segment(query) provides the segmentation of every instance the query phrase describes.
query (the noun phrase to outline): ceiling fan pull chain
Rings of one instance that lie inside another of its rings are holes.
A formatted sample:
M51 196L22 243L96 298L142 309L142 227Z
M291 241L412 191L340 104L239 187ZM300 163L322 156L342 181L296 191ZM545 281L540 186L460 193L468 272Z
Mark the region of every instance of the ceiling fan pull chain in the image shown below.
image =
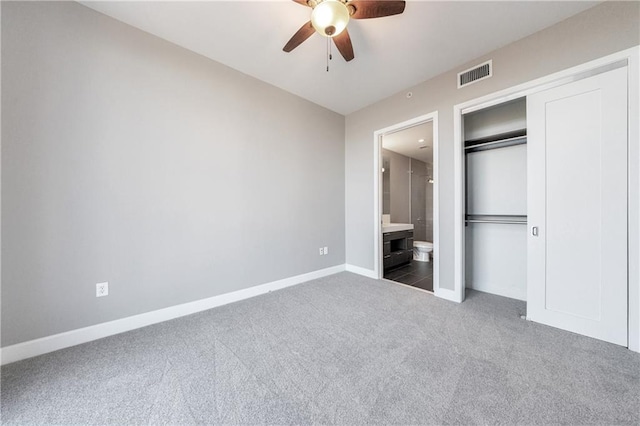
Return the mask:
M327 38L328 40L329 57L329 60L332 60L332 47L331 38Z
M330 50L330 39L331 38L327 37L327 62L326 71L329 72L329 68Z

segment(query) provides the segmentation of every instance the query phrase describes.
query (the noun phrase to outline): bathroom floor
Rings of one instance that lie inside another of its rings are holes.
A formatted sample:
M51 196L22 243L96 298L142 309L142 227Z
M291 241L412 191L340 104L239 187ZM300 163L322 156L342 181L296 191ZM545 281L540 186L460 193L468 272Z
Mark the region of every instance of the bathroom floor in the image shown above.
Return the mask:
M413 286L419 288L433 292L433 275L432 262L421 262L412 260L410 264L398 267L389 271L384 273L384 278L390 280Z

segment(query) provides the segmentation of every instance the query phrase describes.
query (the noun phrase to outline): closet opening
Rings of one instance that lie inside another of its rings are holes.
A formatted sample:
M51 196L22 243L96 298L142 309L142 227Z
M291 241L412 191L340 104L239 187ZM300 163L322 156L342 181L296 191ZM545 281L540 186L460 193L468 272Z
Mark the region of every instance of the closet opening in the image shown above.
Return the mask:
M508 102L463 115L464 155L464 223L465 261L464 266L466 288L526 301L527 291L527 145L526 99L522 97Z
M637 222L637 192L632 184L637 172L629 161L637 150L637 81L629 80L629 75L637 75L637 51L622 51L551 75L454 106L454 285L440 289L439 296L457 302L464 302L466 288L522 300L527 320L638 350L638 275L634 260L639 257L632 224Z

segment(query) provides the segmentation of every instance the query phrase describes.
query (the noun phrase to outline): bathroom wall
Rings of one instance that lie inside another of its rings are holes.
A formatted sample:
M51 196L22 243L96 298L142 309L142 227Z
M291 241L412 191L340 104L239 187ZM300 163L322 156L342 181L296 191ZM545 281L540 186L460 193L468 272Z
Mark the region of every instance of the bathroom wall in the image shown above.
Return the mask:
M389 209L392 223L414 223L414 239L422 241L433 241L433 186L426 181L432 176L430 168L426 163L383 148L382 153L383 159L388 159L389 166L383 175L383 197L390 197L387 203L383 198L383 213L387 213L385 209ZM385 196L385 187L390 188L389 194ZM388 184L384 184L387 178L389 180Z
M411 174L411 222L414 226L414 241L433 241L431 236L428 233L428 228L432 229L432 218L430 224L427 214L427 194L428 188L432 185L427 183L428 175L427 165L425 162L411 158L410 160Z
M390 160L388 156L383 155L382 158L383 170L382 174L383 200L383 209L382 213L385 215L390 215L390 207L391 203L390 194L390 176L391 172L390 165Z
M434 184L427 182L426 189L426 241L430 242L434 241L433 235L434 231L434 221L433 223L434 215ZM429 177L433 178L433 164L430 170L427 165Z
M390 168L389 178L390 194L390 210L389 208L390 220L393 223L410 223L410 159L403 155L382 148L382 156L389 158Z

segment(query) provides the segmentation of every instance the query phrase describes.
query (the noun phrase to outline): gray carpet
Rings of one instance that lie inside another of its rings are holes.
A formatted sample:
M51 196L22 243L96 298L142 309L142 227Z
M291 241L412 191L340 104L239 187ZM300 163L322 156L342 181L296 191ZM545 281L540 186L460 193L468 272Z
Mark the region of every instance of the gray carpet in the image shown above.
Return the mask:
M212 310L4 366L2 370L1 414L3 424L190 424L194 423L311 424L640 424L640 356L627 349L518 319L525 309L523 302L471 291L465 303L458 305L410 288L342 273Z

